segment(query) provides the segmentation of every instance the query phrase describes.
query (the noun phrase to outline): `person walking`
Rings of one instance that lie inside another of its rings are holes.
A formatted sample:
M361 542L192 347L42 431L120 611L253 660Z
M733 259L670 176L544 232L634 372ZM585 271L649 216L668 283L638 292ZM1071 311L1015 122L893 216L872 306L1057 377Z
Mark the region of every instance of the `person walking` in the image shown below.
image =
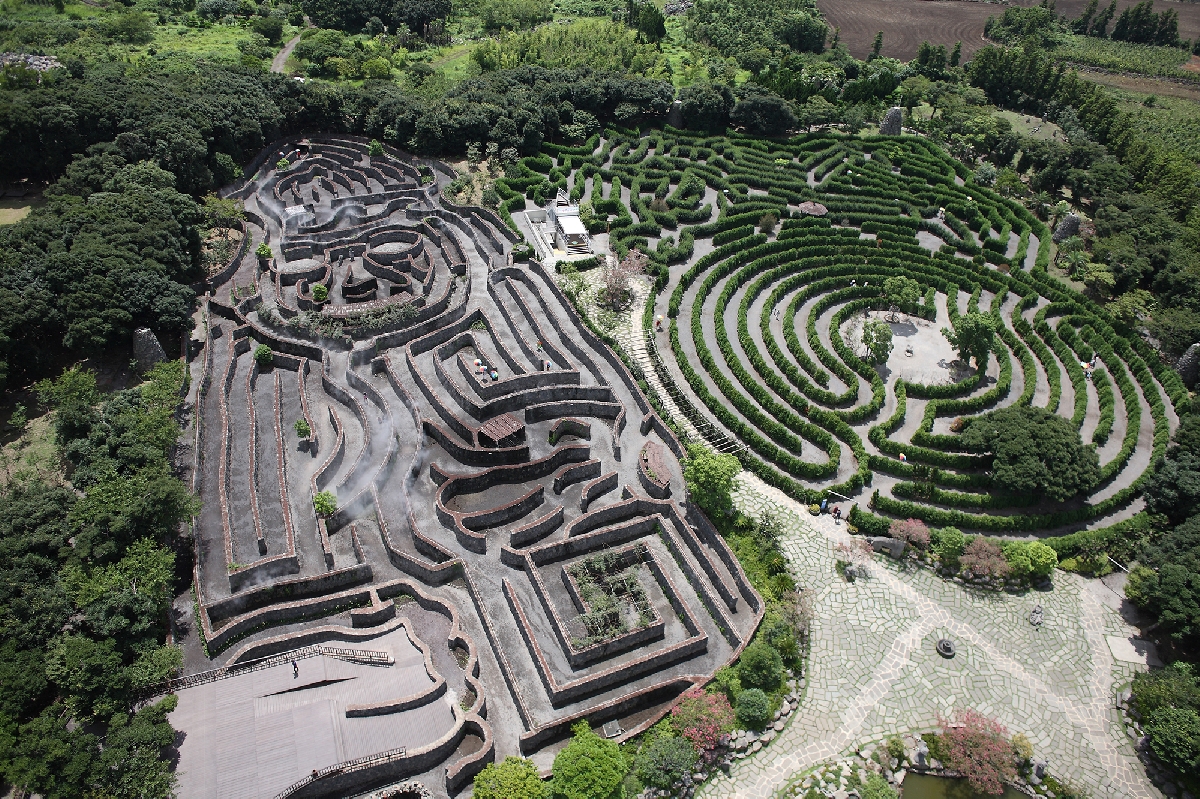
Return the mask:
M291 664L293 668L294 678L298 678L299 674L298 669L298 665L296 661L292 659Z

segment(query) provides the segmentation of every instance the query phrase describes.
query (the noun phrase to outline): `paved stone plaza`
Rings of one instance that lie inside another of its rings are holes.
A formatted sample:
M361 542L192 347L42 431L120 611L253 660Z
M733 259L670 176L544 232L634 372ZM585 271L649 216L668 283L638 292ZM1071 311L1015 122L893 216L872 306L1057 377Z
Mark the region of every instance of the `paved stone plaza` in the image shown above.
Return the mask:
M815 610L805 698L789 726L759 754L736 764L730 775L705 786L702 797L768 797L785 785L790 777L828 759L899 732L930 728L956 707L970 706L998 718L1012 733L1025 732L1052 772L1086 786L1096 799L1159 796L1145 776L1113 705L1118 689L1132 678L1136 665L1114 659L1107 638L1128 640L1134 632L1096 593L1109 590L1098 582L1056 571L1053 591L1009 595L970 590L942 580L925 568L903 566L877 555L867 580L847 584L835 570L834 544L849 537L829 516L812 517L800 505L743 472L736 494L740 509L756 517L768 509L777 514L784 530L784 544L799 584L812 593ZM946 661L934 651L934 642L945 635L957 644L957 656ZM1044 607L1044 622L1039 630L1029 624L1028 615L1037 603Z

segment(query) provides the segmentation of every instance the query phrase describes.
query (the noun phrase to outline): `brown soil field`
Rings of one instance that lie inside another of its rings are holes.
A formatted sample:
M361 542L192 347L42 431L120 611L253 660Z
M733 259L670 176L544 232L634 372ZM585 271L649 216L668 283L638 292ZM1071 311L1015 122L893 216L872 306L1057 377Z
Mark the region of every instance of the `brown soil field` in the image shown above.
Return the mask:
M816 0L832 28L840 28L841 39L854 57L863 58L869 53L877 31L884 31L883 55L907 61L916 56L920 43L925 40L951 48L956 41L963 41L963 61L986 44L982 36L987 17L1003 15L1004 4L958 0ZM1154 4L1156 12L1172 7L1179 14L1180 38L1193 39L1200 35L1200 3L1158 1ZM1058 0L1056 8L1059 14L1074 18L1082 12L1089 0ZM1136 4L1136 0L1118 0L1118 10ZM1034 5L1037 0L1021 0L1018 5Z

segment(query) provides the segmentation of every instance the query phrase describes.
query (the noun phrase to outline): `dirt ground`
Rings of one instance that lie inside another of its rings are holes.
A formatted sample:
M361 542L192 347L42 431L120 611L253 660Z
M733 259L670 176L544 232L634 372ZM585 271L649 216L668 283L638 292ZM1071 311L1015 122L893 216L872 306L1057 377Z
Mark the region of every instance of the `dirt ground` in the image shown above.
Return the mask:
M945 45L949 51L957 40L963 43L963 61L986 44L982 36L987 17L1003 15L1005 5L967 0L818 0L818 5L827 18L831 28L840 28L841 39L855 57L863 58L870 52L876 32L884 31L883 55L908 60L915 57L922 41ZM1174 8L1179 16L1180 38L1194 38L1200 35L1200 4L1159 0L1155 5L1156 12ZM1057 0L1056 11L1063 16L1077 17L1087 5L1087 0ZM1136 0L1118 0L1118 11L1136 4ZM1037 0L1020 0L1017 5L1035 5Z

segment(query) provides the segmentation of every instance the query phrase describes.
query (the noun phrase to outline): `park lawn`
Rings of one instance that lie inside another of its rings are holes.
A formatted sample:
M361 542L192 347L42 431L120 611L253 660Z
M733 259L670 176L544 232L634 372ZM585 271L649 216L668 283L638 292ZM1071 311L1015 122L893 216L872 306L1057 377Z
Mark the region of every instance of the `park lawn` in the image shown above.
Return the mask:
M1006 118L1012 124L1014 133L1043 140L1054 140L1057 133L1057 141L1063 141L1063 136L1060 128L1047 120L1043 120L1035 116L1026 115L1007 110L996 109L994 113L998 116ZM1037 133L1033 133L1035 127L1040 127Z

